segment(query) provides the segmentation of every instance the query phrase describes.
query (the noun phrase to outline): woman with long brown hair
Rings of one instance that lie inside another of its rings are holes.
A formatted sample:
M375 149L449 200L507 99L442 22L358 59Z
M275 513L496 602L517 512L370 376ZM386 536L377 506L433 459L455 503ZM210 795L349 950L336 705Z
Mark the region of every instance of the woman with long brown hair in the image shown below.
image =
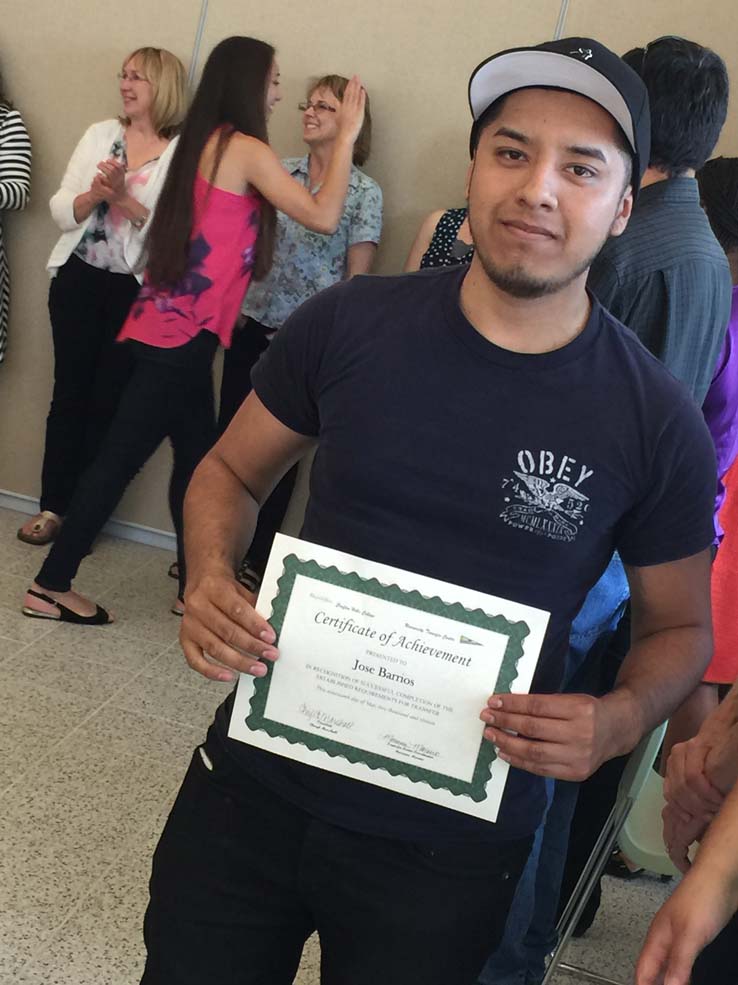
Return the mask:
M79 565L133 477L167 436L175 453L169 492L170 507L178 541L179 599L183 597L186 576L182 540L182 505L190 475L215 438L211 364L219 341L227 349L238 312L252 276L262 276L271 264L275 207L318 232L332 233L340 219L349 179L353 145L362 127L365 95L356 77L347 86L338 121L340 132L323 185L314 195L288 175L267 143L267 114L278 100L279 72L271 45L251 38L231 37L218 44L207 61L168 174L148 240L148 260L144 286L120 334L133 350L135 367L100 453L82 478L60 534L25 599L25 615L96 625L110 622L108 612L70 589Z
M382 219L382 193L379 185L360 168L370 156L372 125L369 98L367 93L363 126L355 143L348 191L337 230L331 235L318 236L282 212L277 217L274 262L267 276L248 291L234 335L232 347L225 354L220 395L218 427L222 434L251 390L251 370L289 316L311 296L339 281L370 272L381 233ZM302 137L308 152L301 158L286 158L281 161L287 172L308 189L319 188L332 158L339 131L337 118L349 80L334 73L310 80L300 105ZM248 553L239 568L238 579L252 591L258 591L275 534L284 519L298 471L296 466L289 470L260 509L258 525Z

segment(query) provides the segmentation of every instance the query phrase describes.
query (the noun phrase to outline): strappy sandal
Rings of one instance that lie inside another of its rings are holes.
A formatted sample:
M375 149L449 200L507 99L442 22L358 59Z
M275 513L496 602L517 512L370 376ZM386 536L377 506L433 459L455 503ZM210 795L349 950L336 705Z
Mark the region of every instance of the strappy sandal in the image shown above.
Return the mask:
M60 529L62 522L62 518L51 511L43 510L35 517L30 533L26 533L22 527L17 530L17 538L23 542L37 546L46 545L55 539Z
M28 588L27 594L55 607L60 612L58 616L36 610L28 606L23 606L22 612L26 617L36 618L82 625L92 625L96 626L110 624L112 621L108 612L100 606L96 604L96 612L90 616L84 616L75 612L60 602L45 594Z
M179 595L170 609L171 614L181 618L184 614L184 599Z

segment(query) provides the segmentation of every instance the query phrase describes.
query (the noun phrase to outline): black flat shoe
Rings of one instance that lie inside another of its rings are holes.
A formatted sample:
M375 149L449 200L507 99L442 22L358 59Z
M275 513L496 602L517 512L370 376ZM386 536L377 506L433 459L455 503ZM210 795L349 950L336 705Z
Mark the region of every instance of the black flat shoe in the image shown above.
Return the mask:
M645 869L641 867L634 869L629 868L624 860L620 851L616 850L611 855L604 869L604 874L617 878L625 880L632 880L637 878L645 872Z
M92 625L96 626L110 624L112 621L107 610L96 604L96 612L90 616L83 616L75 612L60 602L45 594L28 588L27 594L54 606L59 612L58 616L33 609L23 605L22 612L26 617L44 619L81 625Z

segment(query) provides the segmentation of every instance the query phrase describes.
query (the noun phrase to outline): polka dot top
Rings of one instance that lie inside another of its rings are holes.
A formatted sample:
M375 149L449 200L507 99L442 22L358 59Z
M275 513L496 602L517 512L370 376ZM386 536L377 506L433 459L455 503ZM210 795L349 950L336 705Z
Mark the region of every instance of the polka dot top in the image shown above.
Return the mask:
M437 224L428 248L421 260L420 265L421 269L425 268L469 264L473 256L474 247L458 238L458 232L467 215L467 208L458 208L445 211Z

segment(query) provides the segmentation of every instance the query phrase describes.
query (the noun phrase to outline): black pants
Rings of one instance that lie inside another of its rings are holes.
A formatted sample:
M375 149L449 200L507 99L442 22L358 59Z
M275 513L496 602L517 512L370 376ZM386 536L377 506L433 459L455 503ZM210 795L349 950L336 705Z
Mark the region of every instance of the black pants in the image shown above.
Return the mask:
M132 360L127 348L113 344L139 291L139 282L131 275L117 274L97 269L73 255L59 270L51 283L49 301L55 360L53 395L47 421L42 475L41 508L65 516L82 472L95 457L116 410L118 401L132 370Z
M199 359L181 365L155 360L146 355L147 347L135 348L133 373L123 393L113 421L96 458L80 479L64 523L36 579L42 587L56 592L68 590L82 560L118 503L130 482L166 437L170 438L174 454L174 462L169 489L169 504L177 536L180 586L180 595L184 589L186 576L182 538L184 496L194 469L216 439L212 381L212 361L218 339L210 333L202 332L189 345L191 355L198 355Z
M244 773L230 758L212 729L204 750L214 767L210 772L197 749L155 853L144 930L148 957L141 985L287 985L293 981L306 938L317 929L321 944L321 983L332 985L471 985L501 937L515 888L531 846L531 838L498 845L420 845L357 834L316 819L287 803Z
M269 344L267 335L274 331L248 317L244 325L236 328L231 348L225 354L221 388L218 427L220 435L224 432L251 390L251 371ZM275 533L281 528L297 478L297 466L293 466L279 482L268 499L261 507L254 537L248 551L250 565L263 576Z

